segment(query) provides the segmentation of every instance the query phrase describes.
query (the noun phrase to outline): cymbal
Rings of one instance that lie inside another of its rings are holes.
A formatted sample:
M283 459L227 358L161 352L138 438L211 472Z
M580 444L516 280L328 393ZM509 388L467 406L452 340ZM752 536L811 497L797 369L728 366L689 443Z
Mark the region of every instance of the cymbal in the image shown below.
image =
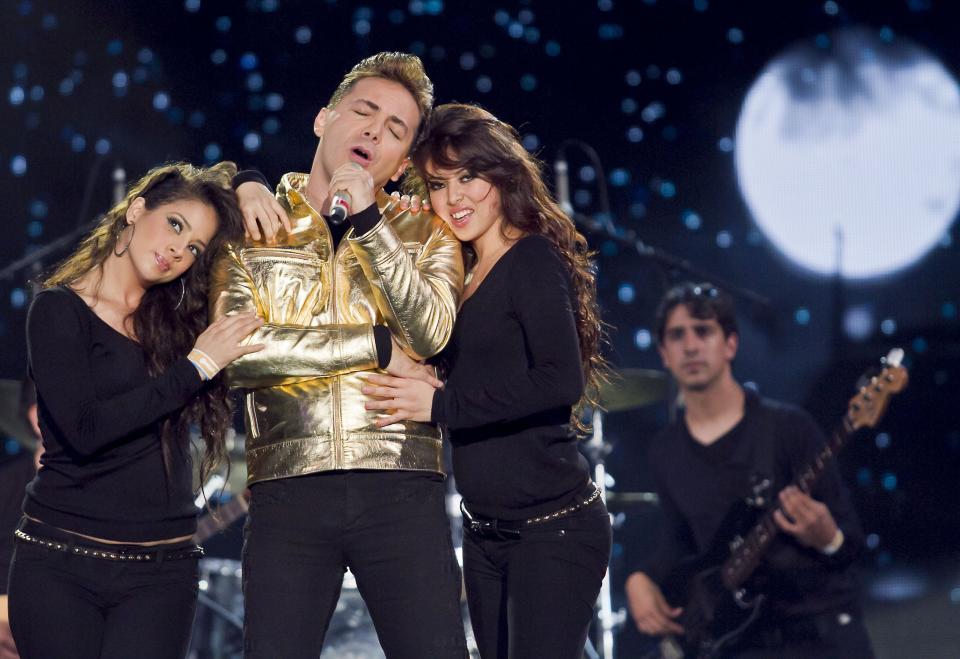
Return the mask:
M21 381L12 379L0 379L0 432L14 439L27 449L32 450L37 441L27 422L20 413L20 399Z
M651 404L664 399L667 395L668 381L665 372L649 369L625 368L613 372L608 382L601 383L599 390L599 397L601 405L609 412L619 412Z

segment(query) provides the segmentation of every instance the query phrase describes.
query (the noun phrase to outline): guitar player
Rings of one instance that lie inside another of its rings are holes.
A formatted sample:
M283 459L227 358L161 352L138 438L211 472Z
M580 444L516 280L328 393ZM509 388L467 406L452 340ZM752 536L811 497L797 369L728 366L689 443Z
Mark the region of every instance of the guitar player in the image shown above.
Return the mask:
M683 601L669 601L660 586L681 558L707 553L730 506L751 496L759 507L765 500L780 507L773 517L779 531L756 573L766 598L757 618L717 656L741 659L867 659L874 657L859 608L853 566L864 545L858 518L834 464L827 468L809 496L792 485L802 467L823 445L826 439L810 416L801 409L762 398L741 386L733 377L731 366L739 347L734 305L729 295L708 284L685 283L670 290L660 304L657 316L658 349L666 369L674 376L686 410L653 441L649 456L666 522L659 549L640 563L625 584L631 614L641 632L655 636L683 636Z

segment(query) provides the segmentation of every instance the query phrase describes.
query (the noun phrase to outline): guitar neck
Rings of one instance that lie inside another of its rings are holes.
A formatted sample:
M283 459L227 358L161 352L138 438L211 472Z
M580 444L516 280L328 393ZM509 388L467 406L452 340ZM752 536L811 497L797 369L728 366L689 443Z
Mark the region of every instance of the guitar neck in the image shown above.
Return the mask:
M197 529L193 539L197 544L201 544L239 518L247 512L248 506L246 499L242 495L235 497L226 503L219 506L215 512L208 512L198 520Z
M779 530L774 519L774 512L778 506L768 511L733 550L721 567L721 579L728 589L733 590L744 584L758 567L764 554ZM794 484L803 492L809 493L819 477L827 466L843 448L855 429L850 425L849 419L845 417L841 425L834 430L831 439L802 471Z

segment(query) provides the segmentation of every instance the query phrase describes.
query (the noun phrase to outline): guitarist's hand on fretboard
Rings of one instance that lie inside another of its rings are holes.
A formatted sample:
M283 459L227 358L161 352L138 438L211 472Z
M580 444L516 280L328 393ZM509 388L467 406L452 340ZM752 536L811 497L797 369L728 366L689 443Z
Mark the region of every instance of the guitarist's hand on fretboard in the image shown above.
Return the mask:
M646 634L654 636L661 636L673 634L682 634L684 629L674 621L682 612L681 608L670 607L660 589L644 572L634 572L627 580L625 586L630 612L639 630Z
M794 485L783 488L779 495L780 507L774 513L774 520L781 530L796 538L801 544L821 551L833 543L838 531L838 526L832 514L826 505L814 499Z

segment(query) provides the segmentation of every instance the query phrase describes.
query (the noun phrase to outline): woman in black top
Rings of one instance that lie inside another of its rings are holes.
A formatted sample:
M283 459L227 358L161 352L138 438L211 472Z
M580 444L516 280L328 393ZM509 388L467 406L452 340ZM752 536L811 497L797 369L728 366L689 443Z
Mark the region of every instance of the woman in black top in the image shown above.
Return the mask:
M409 419L442 423L450 429L454 472L464 505L464 571L472 623L483 658L580 658L609 555L611 536L608 516L576 445L577 409L597 387L601 325L586 241L546 191L538 164L522 146L514 129L476 106L453 104L436 108L413 159L426 184L433 207L471 251L474 263L451 341L440 357L448 375L445 385L435 389L424 381L370 375L368 409L386 410L379 426Z
M207 327L207 272L221 243L242 237L242 222L230 184L235 167L226 162L205 170L179 163L156 168L140 179L48 280L30 307L27 324L30 372L36 383L39 419L45 451L39 473L28 487L10 575L10 623L22 659L75 658L184 657L196 602L198 548L190 541L196 527L189 436L190 425L198 426L206 446L199 473L207 477L225 458L224 436L232 418L217 370L239 356L261 348L240 343L261 322L251 315L231 317Z

